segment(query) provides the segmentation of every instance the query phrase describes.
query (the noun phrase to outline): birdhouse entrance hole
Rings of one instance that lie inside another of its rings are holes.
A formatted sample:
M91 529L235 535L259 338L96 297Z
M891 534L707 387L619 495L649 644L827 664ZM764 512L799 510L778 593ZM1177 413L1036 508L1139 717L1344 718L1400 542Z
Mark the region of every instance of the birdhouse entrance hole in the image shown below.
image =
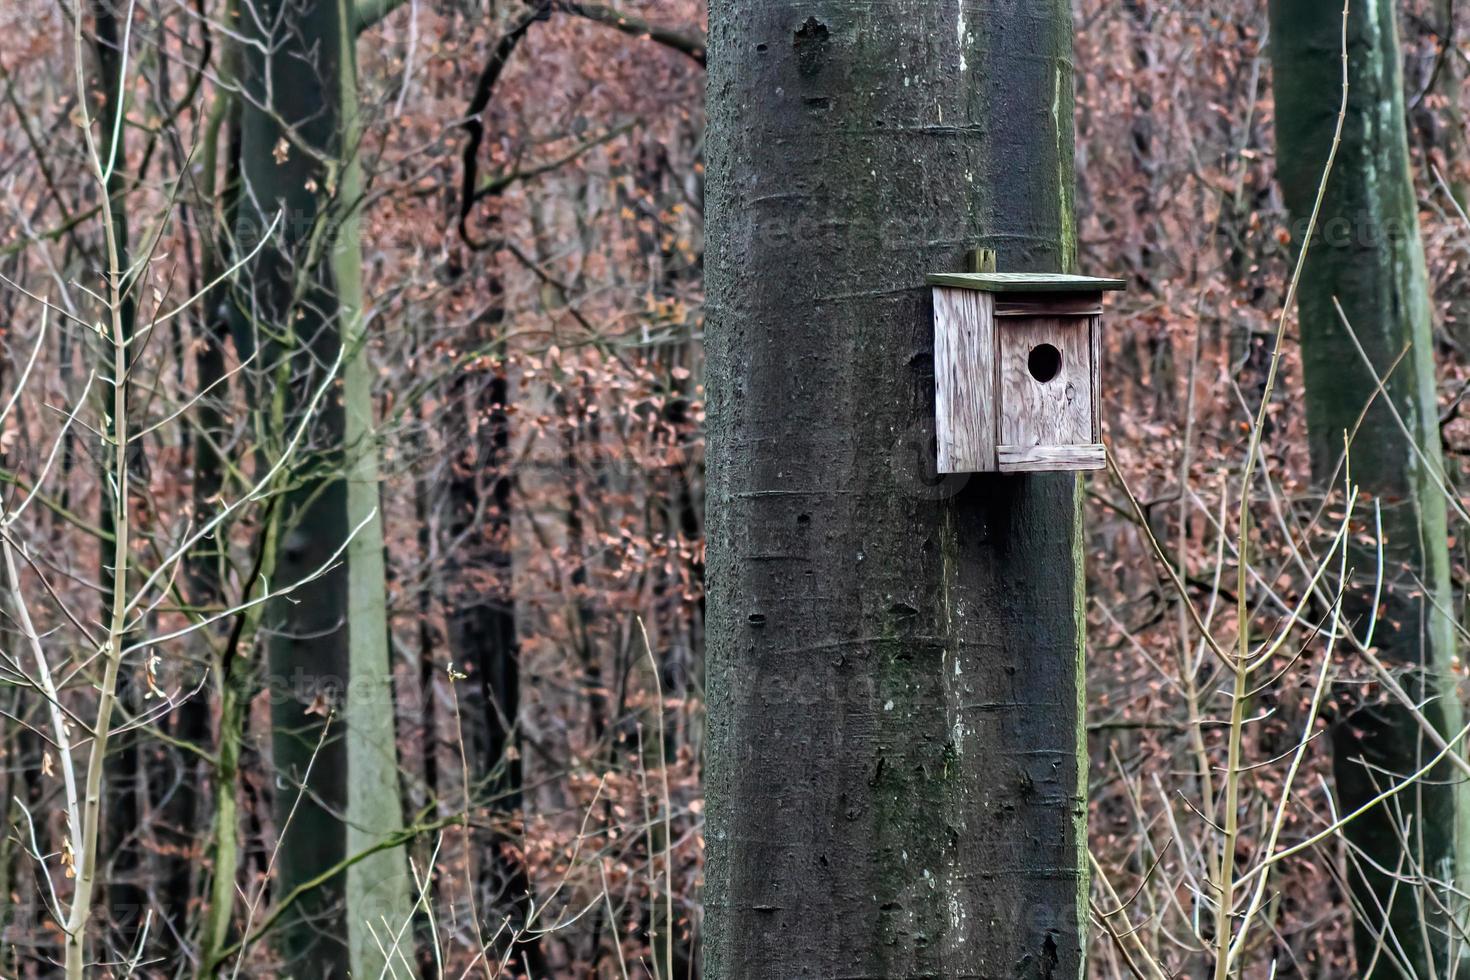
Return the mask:
M1028 359L1028 371L1037 382L1045 384L1055 378L1061 367L1061 354L1057 347L1050 344L1040 344L1031 350Z

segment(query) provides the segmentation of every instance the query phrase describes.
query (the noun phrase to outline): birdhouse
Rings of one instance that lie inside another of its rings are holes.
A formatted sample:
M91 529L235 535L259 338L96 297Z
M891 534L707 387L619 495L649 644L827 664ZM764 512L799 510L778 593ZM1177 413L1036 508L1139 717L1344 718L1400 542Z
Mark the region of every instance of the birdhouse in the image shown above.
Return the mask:
M937 462L940 473L1081 470L1102 468L1106 460L1100 432L1100 336L1102 291L1124 289L1124 281L1073 275L985 272L932 274L927 278L934 291Z

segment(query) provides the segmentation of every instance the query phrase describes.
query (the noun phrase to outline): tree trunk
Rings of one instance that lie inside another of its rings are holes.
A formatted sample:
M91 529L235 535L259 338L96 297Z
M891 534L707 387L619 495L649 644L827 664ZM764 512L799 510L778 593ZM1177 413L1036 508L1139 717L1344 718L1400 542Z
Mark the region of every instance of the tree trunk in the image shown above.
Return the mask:
M280 453L341 345L330 315L335 299L317 270L303 270L311 228L320 217L323 168L303 147L291 145L281 122L293 127L295 137L313 147L333 147L337 120L324 78L307 54L335 57L335 2L296 5L288 0L256 0L257 16L241 18L246 25L278 25L274 38L261 36L260 45L277 47L269 58L255 44L243 44L246 93L242 115L242 251L253 247L281 208L282 229L252 264L246 312L251 319L246 349L262 346L264 370L257 390L271 458ZM346 857L346 838L347 751L340 710L340 693L348 678L346 571L340 566L271 603L264 622L267 641L278 844L276 893L283 894L329 871ZM295 462L293 488L282 497L273 583L297 583L322 567L347 537L346 487L341 477L344 420L341 401L325 399ZM345 876L337 873L306 895L281 929L279 947L289 974L338 980L348 975L344 912ZM297 298L297 276L307 277Z
M1332 305L1335 296L1379 376L1386 375L1407 344L1413 346L1388 380L1388 394L1424 455L1416 455L1382 397L1369 408L1351 446L1351 472L1361 489L1382 507L1385 582L1373 641L1385 661L1409 671L1419 695L1448 694L1424 708L1436 727L1448 735L1462 724L1450 669L1455 652L1444 497L1433 481L1442 475L1430 304L1408 155L1395 5L1387 0L1353 2L1348 23L1349 97L1344 133L1300 286L1299 309L1306 404L1313 472L1325 492L1342 456L1342 442L1375 392L1375 383ZM1355 922L1361 976L1445 975L1449 935L1437 902L1378 868L1453 880L1463 877L1459 778L1447 764L1392 808L1380 807L1347 825L1347 837L1364 856L1350 865L1350 882L1363 912ZM1341 70L1341 7L1318 0L1273 0L1271 6L1279 181L1299 237L1313 206L1336 123ZM1420 768L1427 747L1418 723L1396 703L1363 698L1361 685L1339 691L1344 710L1332 736L1340 813L1359 807L1396 777ZM1357 573L1344 598L1345 619L1364 631L1372 613L1377 550L1368 543L1349 561ZM1382 908L1408 963L1400 967L1391 941L1375 956L1385 924ZM1393 824L1408 819L1411 853L1406 853ZM1443 890L1439 901L1461 905Z
M404 829L396 743L395 704L386 603L386 567L372 373L367 347L360 222L365 186L360 157L361 128L358 105L353 4L348 0L319 0L336 5L339 52L334 83L343 125L334 162L341 167L341 182L332 211L333 244L328 257L346 355L343 372L348 528L357 530L347 550L350 685L344 713L348 737L347 853L357 855ZM414 971L411 882L405 850L395 848L368 855L347 871L348 937L353 977L376 977ZM385 969L385 950L395 964Z
M960 268L968 249L992 247L1007 271L1070 271L1074 268L1072 19L1066 1L877 9L829 0L722 0L711 9L708 185L709 537L706 975L721 980L810 976L1082 978L1087 908L1080 480L1065 473L934 479L932 313L925 273Z
M370 383L364 350L359 218L363 181L357 162L355 63L346 0L256 0L257 15L244 21L272 36L242 46L247 61L242 132L244 248L258 240L279 208L283 217L276 237L253 264L248 311L255 319L247 350L264 340L265 362L272 374L260 391L276 403L261 410L273 420L274 452L279 452L339 351L344 351L340 397L323 398L304 454L292 461L293 483L284 500L272 585L289 585L316 574L357 529L347 552L347 567L337 567L272 604L267 618L272 688L273 751L279 776L276 804L281 894L312 880L401 827L385 617L381 525L376 515L378 488ZM373 855L311 890L285 927L281 945L292 974L327 978L378 975L383 966L372 929L387 949L409 914L407 870L397 849Z
M465 698L478 718L471 717L474 792L504 826L522 819L523 775L517 728L520 716L520 653L514 596L513 554L511 549L512 487L510 472L510 388L503 360L487 372L464 370L451 384L451 400L462 412L464 431L451 434L461 448L454 455L447 489L449 514L447 525L453 560L445 597L448 639L455 662L471 667L477 689ZM515 933L523 933L533 908L531 887L517 833L496 829L484 849L472 857L486 893L486 917L495 924L509 920L510 926L489 955L499 958ZM547 976L548 966L538 933L525 932L514 942L510 969L517 976L528 963L530 976ZM484 347L501 328L504 310L497 304L475 331L477 344ZM497 277L492 277L490 292L497 298L503 293Z
M508 925L487 955L500 959L509 953L508 967L514 975L548 976L549 966L540 933L530 930L535 902L519 836L523 837L524 770L520 752L520 645L517 615L513 542L513 482L511 452L511 381L508 375L505 288L495 255L486 257L486 292L492 301L470 330L466 341L472 349L484 352L479 363L461 370L449 385L449 397L463 421L463 430L446 434L457 447L451 458L447 491L447 552L451 559L444 596L449 646L457 663L470 665L476 677L475 693L466 693L473 733L474 787L503 826L521 822L520 831L493 830L487 846L472 858L486 897L485 910ZM532 21L526 20L503 37L482 76L471 130L474 134L506 60ZM486 214L492 243L500 233L499 201ZM465 237L462 210L460 232Z

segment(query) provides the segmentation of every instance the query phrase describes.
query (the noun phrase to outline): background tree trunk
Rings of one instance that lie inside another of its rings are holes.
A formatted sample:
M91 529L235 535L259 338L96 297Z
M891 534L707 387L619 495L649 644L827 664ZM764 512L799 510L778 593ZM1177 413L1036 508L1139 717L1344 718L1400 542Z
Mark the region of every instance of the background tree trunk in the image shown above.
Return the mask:
M1433 480L1443 479L1430 304L1408 153L1395 5L1387 0L1354 2L1348 23L1349 100L1343 138L1300 286L1299 311L1307 415L1314 477L1323 485L1334 477L1343 454L1343 433L1352 430L1376 385L1332 305L1335 296L1379 376L1385 375L1407 345L1413 345L1387 382L1388 393L1429 465L1415 453L1381 397L1368 409L1351 447L1351 475L1383 509L1385 583L1373 641L1384 660L1410 671L1420 695L1451 692L1425 710L1446 735L1459 730L1461 711L1450 674L1455 647L1444 497ZM1443 774L1400 796L1400 808L1380 807L1347 825L1347 837L1364 856L1349 865L1357 905L1356 942L1362 976L1400 976L1391 944L1375 956L1386 916L1413 976L1444 975L1449 936L1440 909L1378 868L1454 881L1465 874L1457 834L1463 834L1458 775L1446 763ZM1316 0L1273 0L1271 7L1279 177L1298 240L1313 206L1336 124L1341 71L1341 6ZM1332 735L1339 808L1350 811L1381 791L1394 774L1409 774L1421 766L1426 746L1418 723L1395 702L1364 700L1360 684L1339 691L1344 712ZM1343 600L1347 619L1362 635L1371 616L1377 554L1370 542L1351 560L1358 577ZM1406 854L1393 823L1407 821L1413 853ZM1447 891L1440 896L1447 904L1460 905Z
M521 679L511 543L512 495L510 448L510 389L503 360L483 371L465 371L450 384L451 401L464 430L450 434L458 443L447 484L449 547L455 557L445 597L448 640L454 663L466 665L474 678L463 696L469 711L464 723L471 746L473 794L498 823L471 858L478 873L486 918L492 930L511 923L489 955L495 961L513 936L526 928L534 905L519 833L506 829L522 820L523 776L518 733ZM532 977L548 973L538 933L526 933L514 946L511 963L515 971L528 961ZM499 307L474 327L476 345L494 349L491 337L503 330ZM491 282L491 296L500 295L499 283Z
M342 177L331 211L332 245L328 258L346 356L343 370L348 528L357 530L347 550L349 659L351 682L344 712L348 737L347 853L359 854L404 828L396 739L395 704L386 603L386 575L379 470L379 449L373 398L373 371L368 357L361 232L365 187L361 157L354 11L350 0L320 0L336 5L338 54L334 89L342 119L335 160ZM353 977L390 976L413 970L412 883L404 850L396 847L370 854L347 871L348 938ZM396 964L386 969L384 951L389 951Z
M340 349L343 353L341 398L327 398L312 428L314 453L296 463L276 557L276 580L287 585L317 572L354 531L345 564L273 605L271 657L275 762L284 779L276 804L281 823L296 804L296 784L311 766L312 779L280 846L283 893L403 829L396 751L372 380L366 349L360 222L364 183L359 159L354 16L347 0L317 0L304 4L263 0L253 24L268 25L273 34L264 53L250 45L243 141L244 171L256 234L268 226L276 206L283 209L280 247L267 248L255 268L253 307L261 333L270 336L268 366L278 380L278 434L299 422L299 413ZM397 944L404 963L412 963L410 878L402 851L395 848L367 856L315 892L288 932L284 946L289 956L304 956L301 974L376 976L383 971L383 952ZM312 762L329 707L334 729Z
M250 319L241 354L259 346L264 354L258 390L268 452L278 454L341 347L332 285L323 267L308 257L313 228L323 219L327 174L322 160L332 158L342 122L334 90L341 26L337 0L301 4L287 0L255 0L255 15L241 18L258 43L243 43L245 93L242 116L242 252L254 247L279 209L281 227L252 265L244 314ZM264 623L268 641L279 880L274 885L281 895L329 871L346 857L347 747L340 704L349 679L347 571L340 566L271 604ZM297 583L323 566L347 538L347 486L342 477L344 421L342 400L325 398L298 459L292 463L293 486L282 498L272 583ZM347 977L349 963L344 905L346 875L336 874L306 895L282 928L279 946L291 974L334 980Z
M705 975L722 979L799 976L1081 978L1086 914L1080 480L1068 474L933 479L932 311L924 273L959 268L968 249L992 246L1011 272L1074 268L1072 22L1068 3L917 5L880 9L825 0L803 3L723 0L711 10L708 215L709 375L709 736Z

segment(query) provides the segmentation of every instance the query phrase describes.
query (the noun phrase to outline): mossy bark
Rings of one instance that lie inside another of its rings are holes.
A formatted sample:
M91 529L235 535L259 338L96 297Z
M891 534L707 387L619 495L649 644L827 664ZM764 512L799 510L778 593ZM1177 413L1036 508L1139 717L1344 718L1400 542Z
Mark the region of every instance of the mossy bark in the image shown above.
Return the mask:
M284 498L273 585L278 588L317 574L349 537L346 562L273 603L267 616L272 694L273 753L277 772L277 833L295 808L280 842L281 891L311 880L403 826L393 727L393 694L387 645L383 551L370 371L366 360L360 234L363 181L359 163L352 7L343 0L257 0L255 16L244 18L250 31L270 31L260 44L246 44L242 130L243 248L251 247L280 211L278 234L250 267L250 293L242 302L255 329L246 346L263 348L269 377L263 390L279 400L272 434L277 452L340 351L344 355L340 387L323 400L310 430L309 451L292 463L292 488ZM284 929L281 945L294 975L330 978L379 975L383 954L410 915L409 874L401 850L372 855L313 890ZM311 770L299 804L297 787ZM400 950L412 961L406 938Z
M1382 397L1369 406L1350 448L1351 473L1363 491L1382 508L1385 596L1373 638L1383 660L1405 670L1412 690L1430 699L1425 711L1441 733L1452 734L1462 723L1451 670L1456 650L1447 543L1446 502L1435 482L1442 472L1430 303L1407 142L1395 5L1387 0L1353 2L1348 21L1349 96L1341 145L1303 272L1299 310L1306 407L1313 471L1320 486L1332 478L1343 455L1343 439L1375 394L1375 382L1332 304L1335 297L1379 376L1386 375L1406 346L1413 345L1387 381L1388 396L1410 430L1407 438ZM1348 825L1347 837L1364 855L1352 864L1351 883L1363 913L1355 923L1360 970L1363 976L1444 975L1450 942L1440 904L1462 906L1442 887L1438 902L1376 868L1450 881L1464 880L1464 790L1448 764L1392 808L1380 808ZM1273 0L1270 8L1279 175L1300 249L1337 122L1341 73L1342 6L1320 0ZM1339 691L1343 712L1333 731L1334 770L1342 812L1366 802L1398 774L1413 773L1432 752L1417 721L1395 702L1369 698L1357 686ZM1363 633L1371 617L1377 562L1376 547L1358 542L1351 561L1357 573L1344 599L1345 619ZM1377 952L1386 921L1402 949ZM1392 823L1408 820L1410 848L1407 854Z
M972 247L996 248L1003 271L1071 271L1074 265L1072 16L1064 0L1011 4L902 1L879 8L827 0L719 0L711 6L707 281L709 300L708 804L705 975L713 980L814 976L1080 978L1084 971L1086 888L1079 480L1070 474L934 478L932 313L925 273L959 268Z
M223 952L232 939L240 854L238 817L239 759L244 731L244 705L251 697L249 674L239 639L259 624L261 610L246 612L246 623L229 623L230 635L219 642L209 674L219 712L212 794L215 805L205 846L209 874L206 904L200 915L201 976L216 977L223 962ZM230 335L231 285L225 276L233 255L226 232L234 228L239 216L240 166L240 105L231 92L217 92L207 120L201 146L200 207L220 216L224 225L207 238L202 249L202 279L217 284L206 295L194 354L196 377L201 390L226 378L226 348ZM191 491L196 515L210 514L225 483L225 460L218 442L226 424L225 412L215 399L200 402L194 445L195 476ZM189 578L196 605L225 603L223 540L202 542L190 559ZM238 78L238 53L234 42L225 42L218 64L222 79ZM203 811L204 786L198 786L192 808ZM236 3L226 3L225 17L232 19Z
M322 98L333 71L319 59L336 59L336 3L297 4L288 0L257 0L256 15L239 18L258 44L243 44L241 251L253 249L279 210L282 226L247 271L248 293L238 301L250 320L241 347L263 351L259 409L268 455L278 454L340 348L330 284L308 260L313 229L323 220L325 167L307 148L333 148L339 121L334 100ZM284 893L329 871L346 857L347 750L339 712L327 733L329 707L337 707L348 678L346 571L341 566L271 603L263 623L267 638L280 891ZM309 442L292 466L292 489L283 496L273 584L299 582L325 565L347 536L346 487L341 477L344 419L340 398L327 398L311 426ZM348 967L344 912L345 876L337 874L308 894L281 928L277 943L288 975L343 979Z
M348 739L347 850L356 855L404 829L386 601L385 547L380 493L379 450L373 395L374 373L368 356L361 228L366 185L360 159L362 131L358 104L355 13L350 0L336 0L339 24L336 92L343 120L336 161L341 170L330 222L334 232L328 256L346 354L343 372L348 525L356 531L347 551L350 690L344 710ZM378 977L413 971L412 880L403 850L379 851L357 862L347 871L348 942L353 977ZM385 969L384 951L391 951L393 964Z

